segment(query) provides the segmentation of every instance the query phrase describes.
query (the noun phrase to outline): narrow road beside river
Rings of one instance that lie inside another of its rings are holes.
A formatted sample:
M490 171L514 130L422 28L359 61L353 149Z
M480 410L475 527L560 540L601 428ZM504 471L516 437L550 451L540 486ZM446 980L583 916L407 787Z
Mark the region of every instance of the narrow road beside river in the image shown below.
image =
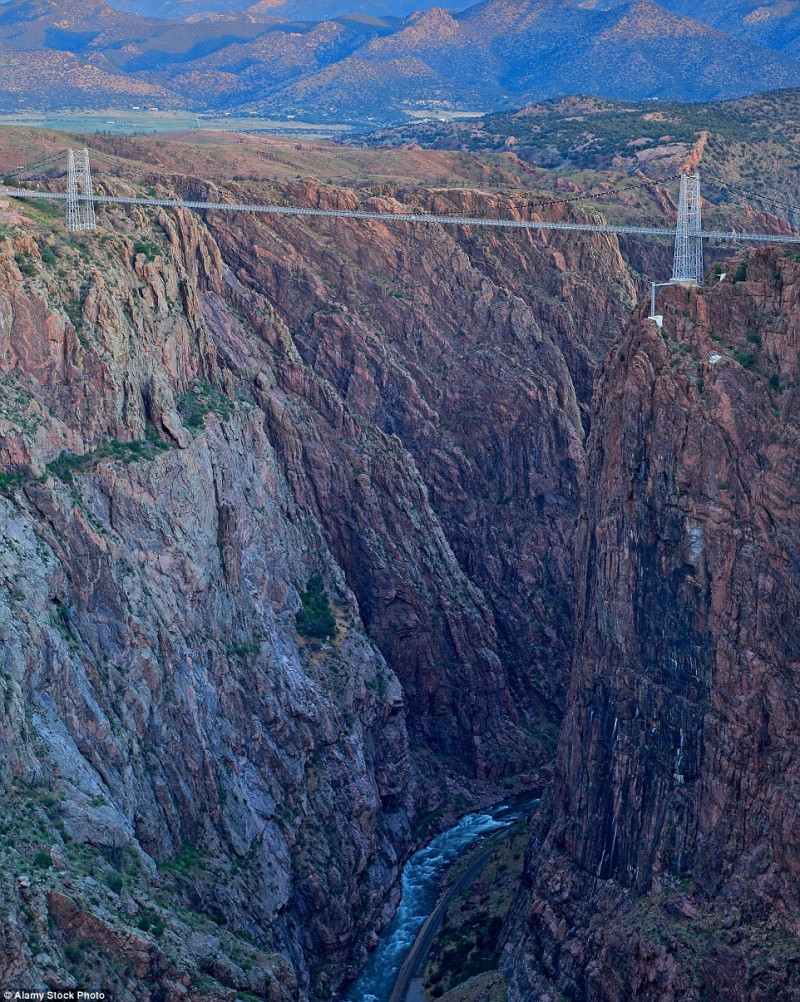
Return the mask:
M420 974L430 948L441 926L446 909L453 899L469 886L477 876L495 849L493 845L477 853L464 871L444 893L425 922L399 971L388 1002L425 1002L421 989L421 981L417 986L413 981L415 975Z
M437 912L439 925L449 896L458 892L453 888L448 889L439 902L441 876L483 837L512 825L534 807L539 800L530 792L494 807L462 817L453 827L437 836L409 859L404 868L402 878L402 896L394 918L382 933L378 946L369 957L365 970L341 995L341 1002L390 1002L403 997L394 994L402 970L408 970L405 989L406 995L418 963L407 965L410 953L423 960L438 930L435 919L429 926L430 920ZM464 873L459 875L456 884L463 879L462 889L475 877L483 861L473 860L477 870L469 877L473 862L469 863ZM426 946L424 950L416 944L421 934L425 936Z

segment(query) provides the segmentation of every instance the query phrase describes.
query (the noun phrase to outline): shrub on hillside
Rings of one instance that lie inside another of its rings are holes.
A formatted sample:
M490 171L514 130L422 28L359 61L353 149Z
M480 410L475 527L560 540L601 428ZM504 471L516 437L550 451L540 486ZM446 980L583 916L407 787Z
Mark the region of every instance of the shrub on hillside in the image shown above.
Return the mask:
M302 607L296 616L296 627L299 634L305 637L327 640L332 638L336 635L337 629L335 618L320 574L316 573L309 579L306 590L301 595Z

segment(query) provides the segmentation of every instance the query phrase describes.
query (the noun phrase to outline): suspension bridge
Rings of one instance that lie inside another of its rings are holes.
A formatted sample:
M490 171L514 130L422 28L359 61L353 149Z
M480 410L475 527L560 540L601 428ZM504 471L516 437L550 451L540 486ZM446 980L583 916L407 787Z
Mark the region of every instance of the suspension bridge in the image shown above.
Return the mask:
M669 238L674 240L673 274L668 282L652 283L652 314L655 315L655 288L671 284L701 285L703 281L703 242L708 240L726 242L800 244L800 234L783 234L712 230L702 229L700 179L699 173L681 175L676 229L575 222L566 222L409 212L381 212L362 210L316 208L298 205L266 204L120 196L96 193L93 186L88 149L66 151L67 192L61 192L0 185L0 196L24 199L45 199L65 202L66 227L70 232L91 231L97 227L95 205L106 204L245 213L280 216L321 217L450 226L489 227L522 230L609 234ZM5 178L51 169L64 159L63 152L29 165L12 170ZM552 199L551 204L557 204L562 200Z

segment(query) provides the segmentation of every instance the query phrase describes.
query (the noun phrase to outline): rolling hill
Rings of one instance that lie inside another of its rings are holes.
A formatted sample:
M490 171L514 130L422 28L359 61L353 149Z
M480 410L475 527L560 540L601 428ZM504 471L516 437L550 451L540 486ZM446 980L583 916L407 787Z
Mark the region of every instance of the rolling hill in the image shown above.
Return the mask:
M463 158L500 154L524 173L534 167L538 183L543 183L544 171L558 171L555 191L593 188L596 170L664 180L691 163L700 165L705 198L721 206L744 202L757 211L768 211L800 226L800 88L766 93L719 103L624 102L585 97L564 98L531 105L515 112L490 114L480 119L449 122L419 121L375 132L358 140L360 145L460 152Z

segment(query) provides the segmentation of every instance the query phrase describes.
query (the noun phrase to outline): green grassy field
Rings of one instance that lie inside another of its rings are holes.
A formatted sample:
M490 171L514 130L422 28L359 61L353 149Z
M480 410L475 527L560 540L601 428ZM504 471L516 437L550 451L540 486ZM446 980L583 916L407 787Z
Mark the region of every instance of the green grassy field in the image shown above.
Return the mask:
M218 116L198 114L188 111L141 109L108 109L95 111L23 112L0 115L0 125L37 127L71 132L125 134L161 132L181 132L195 130L257 132L298 135L310 139L346 134L353 130L351 126L339 124L321 125L292 120L282 120L243 116Z

